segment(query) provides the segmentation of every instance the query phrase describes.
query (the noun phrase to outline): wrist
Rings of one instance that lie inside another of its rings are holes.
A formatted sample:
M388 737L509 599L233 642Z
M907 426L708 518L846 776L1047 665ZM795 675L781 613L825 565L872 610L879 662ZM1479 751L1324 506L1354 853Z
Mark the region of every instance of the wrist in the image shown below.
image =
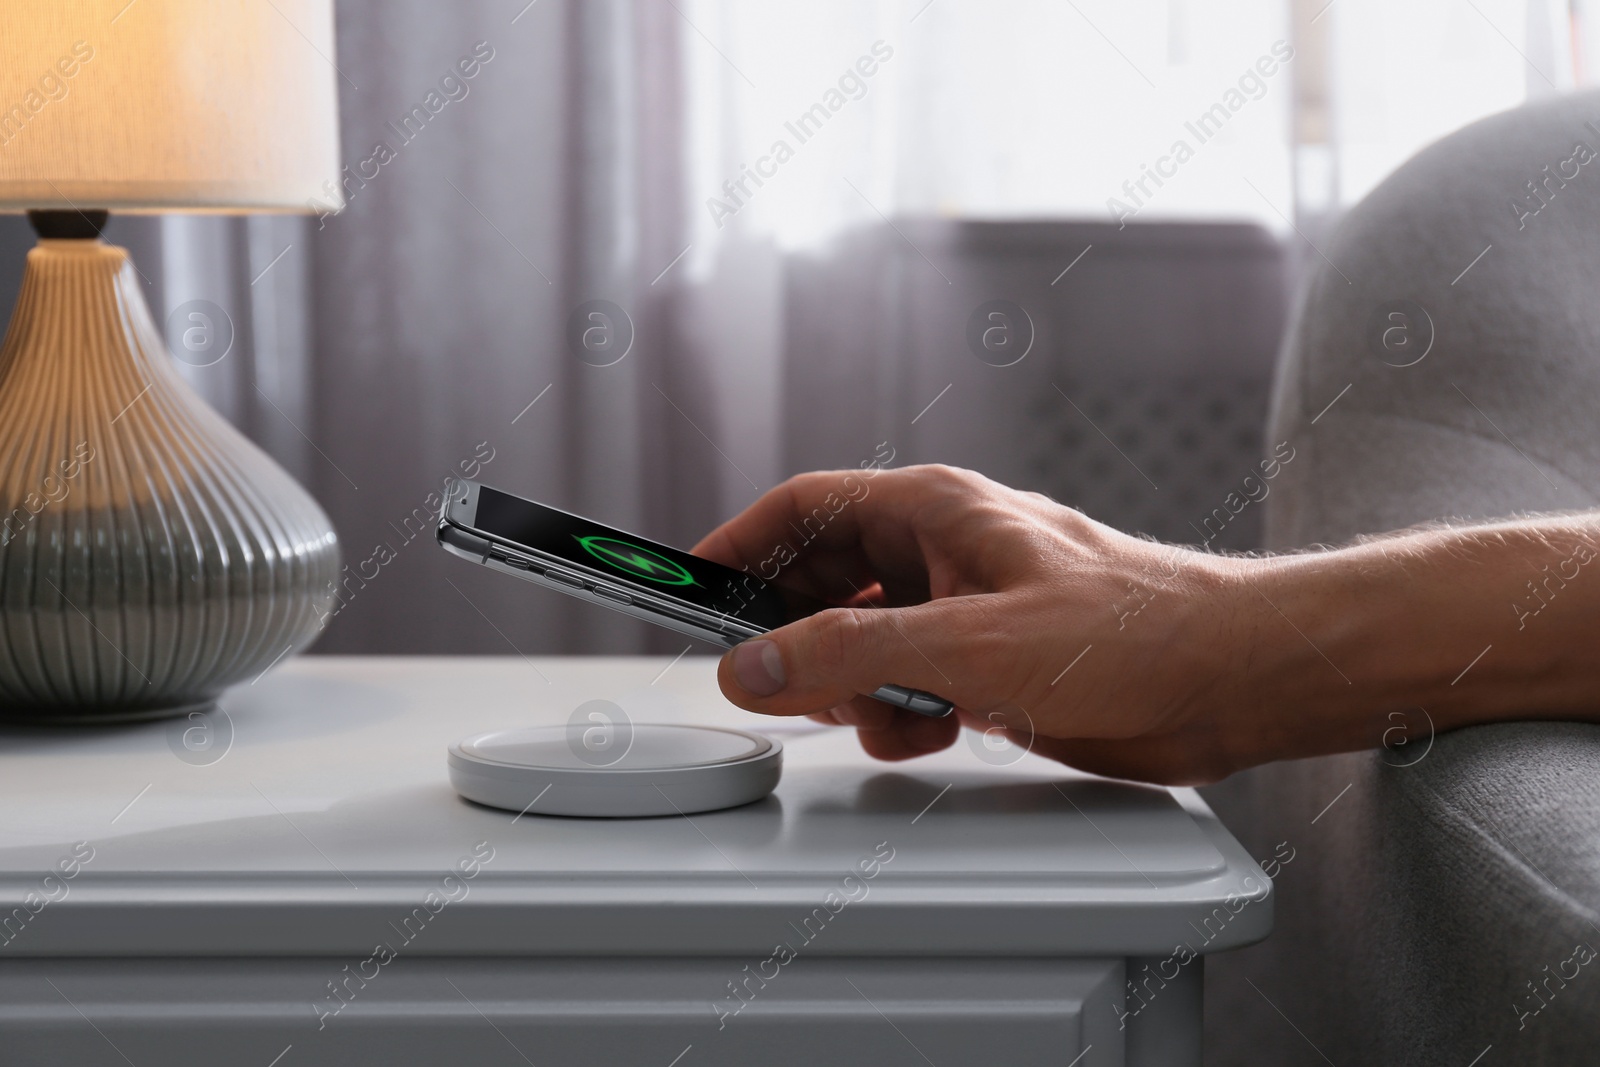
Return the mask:
M1453 710L1436 708L1436 697L1452 678L1453 644L1420 620L1426 614L1404 577L1385 573L1382 563L1345 549L1288 556L1231 558L1221 561L1223 613L1217 615L1226 681L1211 712L1232 722L1230 760L1236 767L1402 743L1454 725Z

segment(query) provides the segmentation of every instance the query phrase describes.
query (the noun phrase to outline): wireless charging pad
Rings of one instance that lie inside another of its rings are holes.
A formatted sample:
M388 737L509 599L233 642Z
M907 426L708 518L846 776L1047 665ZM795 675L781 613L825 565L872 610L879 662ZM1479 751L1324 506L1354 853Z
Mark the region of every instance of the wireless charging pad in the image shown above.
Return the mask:
M781 777L782 749L780 742L752 733L717 727L652 724L619 724L602 733L581 724L491 732L452 744L447 761L452 785L465 798L489 806L530 814L600 817L631 817L691 814L753 803L769 794Z

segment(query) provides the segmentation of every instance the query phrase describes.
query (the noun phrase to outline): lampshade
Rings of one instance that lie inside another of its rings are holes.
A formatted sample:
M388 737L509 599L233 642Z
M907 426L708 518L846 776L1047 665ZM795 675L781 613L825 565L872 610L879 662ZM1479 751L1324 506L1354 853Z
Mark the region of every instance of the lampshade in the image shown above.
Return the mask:
M118 211L314 211L340 207L333 0L0 0L0 210L109 208Z

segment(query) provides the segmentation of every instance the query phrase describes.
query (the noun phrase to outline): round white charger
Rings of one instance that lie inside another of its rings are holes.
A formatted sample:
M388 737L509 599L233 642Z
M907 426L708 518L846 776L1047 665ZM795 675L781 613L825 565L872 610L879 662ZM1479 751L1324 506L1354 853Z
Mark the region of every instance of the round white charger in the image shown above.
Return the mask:
M610 736L606 752L587 748L585 731L575 726L544 726L485 733L455 743L448 752L450 783L464 798L489 806L530 814L599 817L640 817L704 812L748 804L769 795L781 777L782 747L778 741L753 733L719 727L661 724L628 724L620 737Z

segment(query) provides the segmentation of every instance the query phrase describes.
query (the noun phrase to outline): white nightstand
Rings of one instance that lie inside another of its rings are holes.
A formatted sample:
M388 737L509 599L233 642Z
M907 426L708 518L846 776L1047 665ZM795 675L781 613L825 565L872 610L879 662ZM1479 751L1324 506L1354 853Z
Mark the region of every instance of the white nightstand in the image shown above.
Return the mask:
M1199 1064L1202 954L1251 943L1270 931L1271 882L1193 793L1088 779L1037 757L996 754L968 744L907 764L878 764L859 753L852 732L746 715L720 698L710 658L350 658L303 658L225 698L226 717L99 729L0 729L0 1030L4 1063L302 1065L368 1063L640 1064L660 1067L738 1064L1130 1065ZM770 732L786 745L784 777L771 798L743 808L682 818L611 821L515 815L459 800L446 780L446 746L470 733L522 724L564 723L577 704L599 697L617 701L636 721L707 722Z

